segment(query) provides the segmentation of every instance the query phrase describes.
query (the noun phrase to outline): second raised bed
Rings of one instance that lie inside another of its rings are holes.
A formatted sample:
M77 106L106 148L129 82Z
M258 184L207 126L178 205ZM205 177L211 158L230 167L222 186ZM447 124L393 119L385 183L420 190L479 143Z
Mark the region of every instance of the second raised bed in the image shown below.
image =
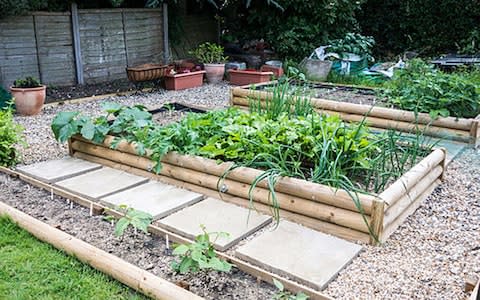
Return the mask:
M337 115L342 119L348 122L361 122L365 117L367 124L373 127L385 129L393 129L404 132L421 132L426 135L454 140L472 144L476 146L480 146L480 115L475 118L470 118L440 117L436 119L432 119L428 113L420 113L416 114L410 111L374 106L336 101L317 98L309 98L313 106L318 111L333 115ZM272 97L272 93L267 91L255 90L249 86L233 87L231 93L231 105L247 109L251 100L261 101L264 102ZM271 85L275 82L271 82L263 85Z

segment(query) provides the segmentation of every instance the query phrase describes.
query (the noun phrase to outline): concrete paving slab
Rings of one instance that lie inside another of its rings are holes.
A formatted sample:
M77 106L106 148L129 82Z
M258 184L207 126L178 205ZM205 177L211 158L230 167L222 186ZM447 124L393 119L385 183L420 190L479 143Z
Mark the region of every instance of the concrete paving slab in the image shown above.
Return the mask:
M271 217L251 210L249 218L249 210L223 201L212 198L208 198L200 202L171 215L159 221L158 225L167 229L173 232L191 239L202 233L200 225L205 225L207 232L226 232L230 235L228 239L224 238L218 238L214 243L215 248L223 252L251 233L259 229L267 224L271 221ZM212 241L216 238L212 236Z
M55 184L72 192L80 194L85 197L89 198L93 200L97 200L102 197L134 187L144 183L148 182L148 179L115 169L106 167L64 180L55 183Z
M67 157L66 158L41 162L29 165L18 167L17 170L22 173L28 175L44 182L51 183L63 180L68 178L86 173L92 171L100 169L102 166L98 164L75 158Z
M282 275L292 277L304 284L318 290L324 289L329 282L360 252L361 246L346 241L302 226L282 219L279 225L276 229L270 231L266 231L261 234L237 249L235 255L241 259Z
M102 197L101 201L112 207L124 204L137 210L146 212L154 216L154 219L162 218L178 210L202 200L204 196L200 194L155 181L151 181L147 183L103 198Z

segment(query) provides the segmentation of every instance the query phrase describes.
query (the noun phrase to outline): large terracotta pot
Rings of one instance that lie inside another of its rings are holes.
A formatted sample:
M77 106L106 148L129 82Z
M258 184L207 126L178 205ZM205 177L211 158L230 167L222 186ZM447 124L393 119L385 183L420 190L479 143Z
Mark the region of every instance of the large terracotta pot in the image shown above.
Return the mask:
M15 98L15 102L16 112L22 115L35 115L39 113L42 109L45 101L46 95L46 85L41 85L43 86L32 88L20 88L10 87L11 94Z
M217 83L221 81L222 81L225 71L225 64L204 64L204 68L206 72L206 77L208 82L211 83Z

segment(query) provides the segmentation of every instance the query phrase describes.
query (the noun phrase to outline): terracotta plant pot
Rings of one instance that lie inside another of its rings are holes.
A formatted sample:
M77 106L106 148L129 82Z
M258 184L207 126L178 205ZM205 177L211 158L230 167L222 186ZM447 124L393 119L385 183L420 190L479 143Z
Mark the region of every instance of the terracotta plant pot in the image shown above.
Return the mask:
M201 86L203 83L203 75L207 72L203 71L196 71L194 72L171 74L165 76L165 88L168 90L179 90L191 88Z
M224 75L225 69L225 64L204 64L204 69L206 72L206 77L208 82L211 83L217 83L221 81L222 81Z
M16 112L22 115L35 115L39 113L42 109L45 101L46 95L46 85L41 85L43 86L32 88L22 88L10 87L11 94L15 98L15 102Z
M260 71L265 72L273 72L273 75L277 78L278 78L284 75L284 71L282 67L273 66L271 65L266 65L266 64L261 67Z
M252 70L229 70L230 79L230 83L233 85L245 85L259 83L266 82L270 81L272 76L273 76L273 72L264 72Z

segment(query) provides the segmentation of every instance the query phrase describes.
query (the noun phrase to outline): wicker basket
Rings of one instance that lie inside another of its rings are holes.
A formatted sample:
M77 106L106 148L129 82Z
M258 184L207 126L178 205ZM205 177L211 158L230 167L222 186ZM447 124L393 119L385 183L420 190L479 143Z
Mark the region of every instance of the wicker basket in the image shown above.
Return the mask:
M169 70L173 68L173 67L169 65L153 64L144 64L139 66L131 67L126 68L128 79L133 82L138 82L159 79L163 77L167 74Z

